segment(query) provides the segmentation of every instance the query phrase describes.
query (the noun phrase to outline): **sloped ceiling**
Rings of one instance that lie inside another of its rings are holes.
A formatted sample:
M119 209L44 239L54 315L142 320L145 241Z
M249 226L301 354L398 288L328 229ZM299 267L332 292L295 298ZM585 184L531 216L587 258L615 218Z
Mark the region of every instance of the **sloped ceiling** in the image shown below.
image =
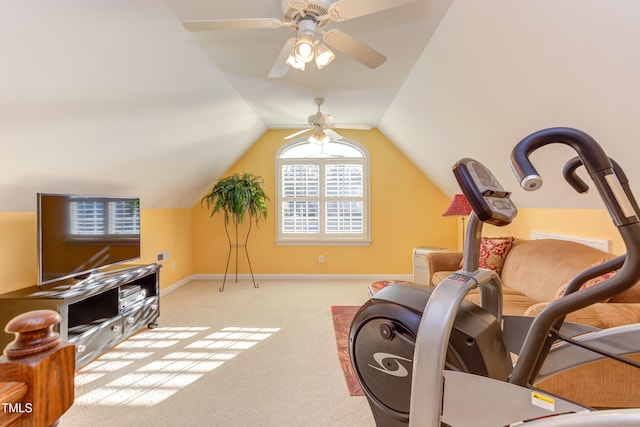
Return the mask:
M451 0L415 0L413 3L337 23L332 21L325 29L339 29L376 49L389 59L377 69L370 69L334 49L337 58L320 72L310 63L304 72L291 69L284 78L270 80L267 76L286 40L296 34L291 28L196 32L189 34L211 58L241 95L269 127L290 124L306 124L308 116L315 112L314 97L324 97L326 101L323 109L336 117L336 121L342 123L377 125L413 67L446 12ZM167 0L179 20L205 19L281 18L283 0L247 0L240 2L231 2L192 0ZM332 3L336 0L309 0ZM366 4L368 0L356 0Z
M640 124L635 117L640 75L640 4L635 0L608 2L601 0L455 0L427 0L334 25L387 55L390 60L374 71L340 54L325 70L290 71L283 80L265 78L290 30L250 30L238 32L188 33L181 25L182 20L196 18L280 17L280 0L213 1L209 0L59 0L8 0L0 3L0 46L4 56L0 74L0 211L34 210L36 192L140 195L146 208L192 207L215 178L219 177L271 126L303 123L314 110L313 97L326 97L325 110L334 114L339 122L370 124L378 128L448 195L459 192L450 168L461 157L473 157L489 166L522 207L602 207L595 195L578 196L559 178L561 165L574 154L567 147L555 145L538 150L532 158L546 182L541 191L529 194L519 190L509 168L509 155L515 143L533 131L552 126L572 126L590 133L625 169L633 187L640 185L640 173L635 166L640 150L635 140Z
M577 153L565 146L556 144L544 147L533 153L531 159L545 181L540 191L528 193L519 188L509 166L510 153L516 143L531 133L548 127L565 126L581 129L596 139L610 156L621 164L629 178L632 189L640 187L640 170L636 167L640 154L640 120L636 119L640 94L640 3L632 0L610 2L595 0L565 0L561 1L455 0L451 6L421 57L379 125L380 129L402 150L447 194L459 192L450 168L462 157L474 158L488 166L507 189L513 191L515 202L521 207L544 208L602 208L603 204L592 190L587 195L578 195L560 178L561 165Z
M222 173L264 133L266 126L200 47L192 40L165 3L156 1L35 0L29 2L5 1L0 4L0 45L4 58L0 73L0 140L3 148L0 163L0 209L4 211L34 210L37 192L51 192L112 195L141 195L143 207L190 207L215 177Z

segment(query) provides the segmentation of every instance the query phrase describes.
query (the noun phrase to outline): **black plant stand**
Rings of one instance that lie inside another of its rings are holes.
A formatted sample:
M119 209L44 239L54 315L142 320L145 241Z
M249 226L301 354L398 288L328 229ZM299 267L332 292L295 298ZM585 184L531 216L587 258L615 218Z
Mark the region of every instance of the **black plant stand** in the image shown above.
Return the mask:
M238 249L243 247L246 256L254 288L258 288L259 284L255 280L253 273L247 248L247 244L251 228L251 219L249 219L249 229L248 229L243 243L238 243L238 222L236 217L234 217L235 239L236 244L232 243L228 228L227 222L225 220L225 230L229 245L229 249L224 278L223 283L219 289L219 292L224 291L230 259L233 249L235 249L235 281L237 284L238 278Z

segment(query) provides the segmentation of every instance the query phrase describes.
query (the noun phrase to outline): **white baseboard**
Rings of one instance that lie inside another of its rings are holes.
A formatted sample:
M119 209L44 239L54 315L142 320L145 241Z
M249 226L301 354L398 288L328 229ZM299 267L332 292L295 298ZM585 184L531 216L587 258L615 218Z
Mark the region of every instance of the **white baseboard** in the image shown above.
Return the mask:
M409 274L369 274L365 275L361 274L255 274L253 278L257 281L264 280L296 280L300 281L309 280L325 280L329 281L352 280L360 280L373 282L384 280L394 280L413 281L413 275ZM192 281L199 280L224 280L224 274L194 274L161 290L160 295L163 296ZM238 274L238 280L251 280L252 278L250 274ZM227 274L227 281L235 281L235 274Z
M160 290L160 295L161 297L166 295L184 285L192 281L192 276L190 276L175 283L167 287Z
M384 275L368 274L370 275L354 274L255 274L253 277L257 280L328 280L332 281L341 280L369 280L373 281L386 280L402 280L411 281L414 277L410 274ZM191 276L191 280L224 280L224 274L197 274ZM238 274L238 280L251 280L252 276L249 274ZM235 274L227 274L227 280L235 280Z

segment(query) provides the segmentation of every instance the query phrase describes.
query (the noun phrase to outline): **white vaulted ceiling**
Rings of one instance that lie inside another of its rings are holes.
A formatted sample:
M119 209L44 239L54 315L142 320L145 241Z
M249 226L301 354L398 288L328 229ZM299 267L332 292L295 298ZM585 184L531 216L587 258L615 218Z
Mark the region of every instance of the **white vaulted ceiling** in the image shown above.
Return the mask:
M640 186L640 174L634 164L640 153L636 138L640 133L640 122L635 118L640 91L640 4L635 0L519 0L418 0L413 4L331 25L344 31L387 55L387 62L372 70L338 52L336 60L323 70L291 71L282 79L266 78L283 44L293 34L289 28L198 33L187 32L182 25L183 19L280 17L280 0L219 1L215 0L0 0L0 148L0 211L34 210L36 192L50 192L141 195L145 208L193 206L213 180L221 176L270 127L304 122L315 109L313 97L325 97L324 109L343 123L366 123L378 128L448 195L458 192L450 167L461 157L474 157L489 166L504 185L514 191L516 203L524 207L601 207L594 195L578 196L560 181L560 166L573 155L567 147L546 147L532 157L546 181L543 191L525 194L518 190L509 168L509 154L516 142L533 131L552 126L572 126L592 134L625 169L633 188Z

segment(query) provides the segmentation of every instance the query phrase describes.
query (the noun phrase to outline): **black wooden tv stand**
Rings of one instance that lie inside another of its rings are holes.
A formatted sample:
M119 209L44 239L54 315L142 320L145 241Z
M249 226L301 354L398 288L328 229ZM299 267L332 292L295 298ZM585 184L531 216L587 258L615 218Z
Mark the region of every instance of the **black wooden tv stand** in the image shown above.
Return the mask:
M0 324L4 324L17 315L31 310L50 309L59 312L62 318L58 328L61 338L76 345L76 370L144 327L156 328L159 315L159 264L150 265L122 267L94 274L83 280L58 282L48 287L34 286L0 295ZM2 332L0 336L0 349L4 349L8 343L14 339L13 335Z

